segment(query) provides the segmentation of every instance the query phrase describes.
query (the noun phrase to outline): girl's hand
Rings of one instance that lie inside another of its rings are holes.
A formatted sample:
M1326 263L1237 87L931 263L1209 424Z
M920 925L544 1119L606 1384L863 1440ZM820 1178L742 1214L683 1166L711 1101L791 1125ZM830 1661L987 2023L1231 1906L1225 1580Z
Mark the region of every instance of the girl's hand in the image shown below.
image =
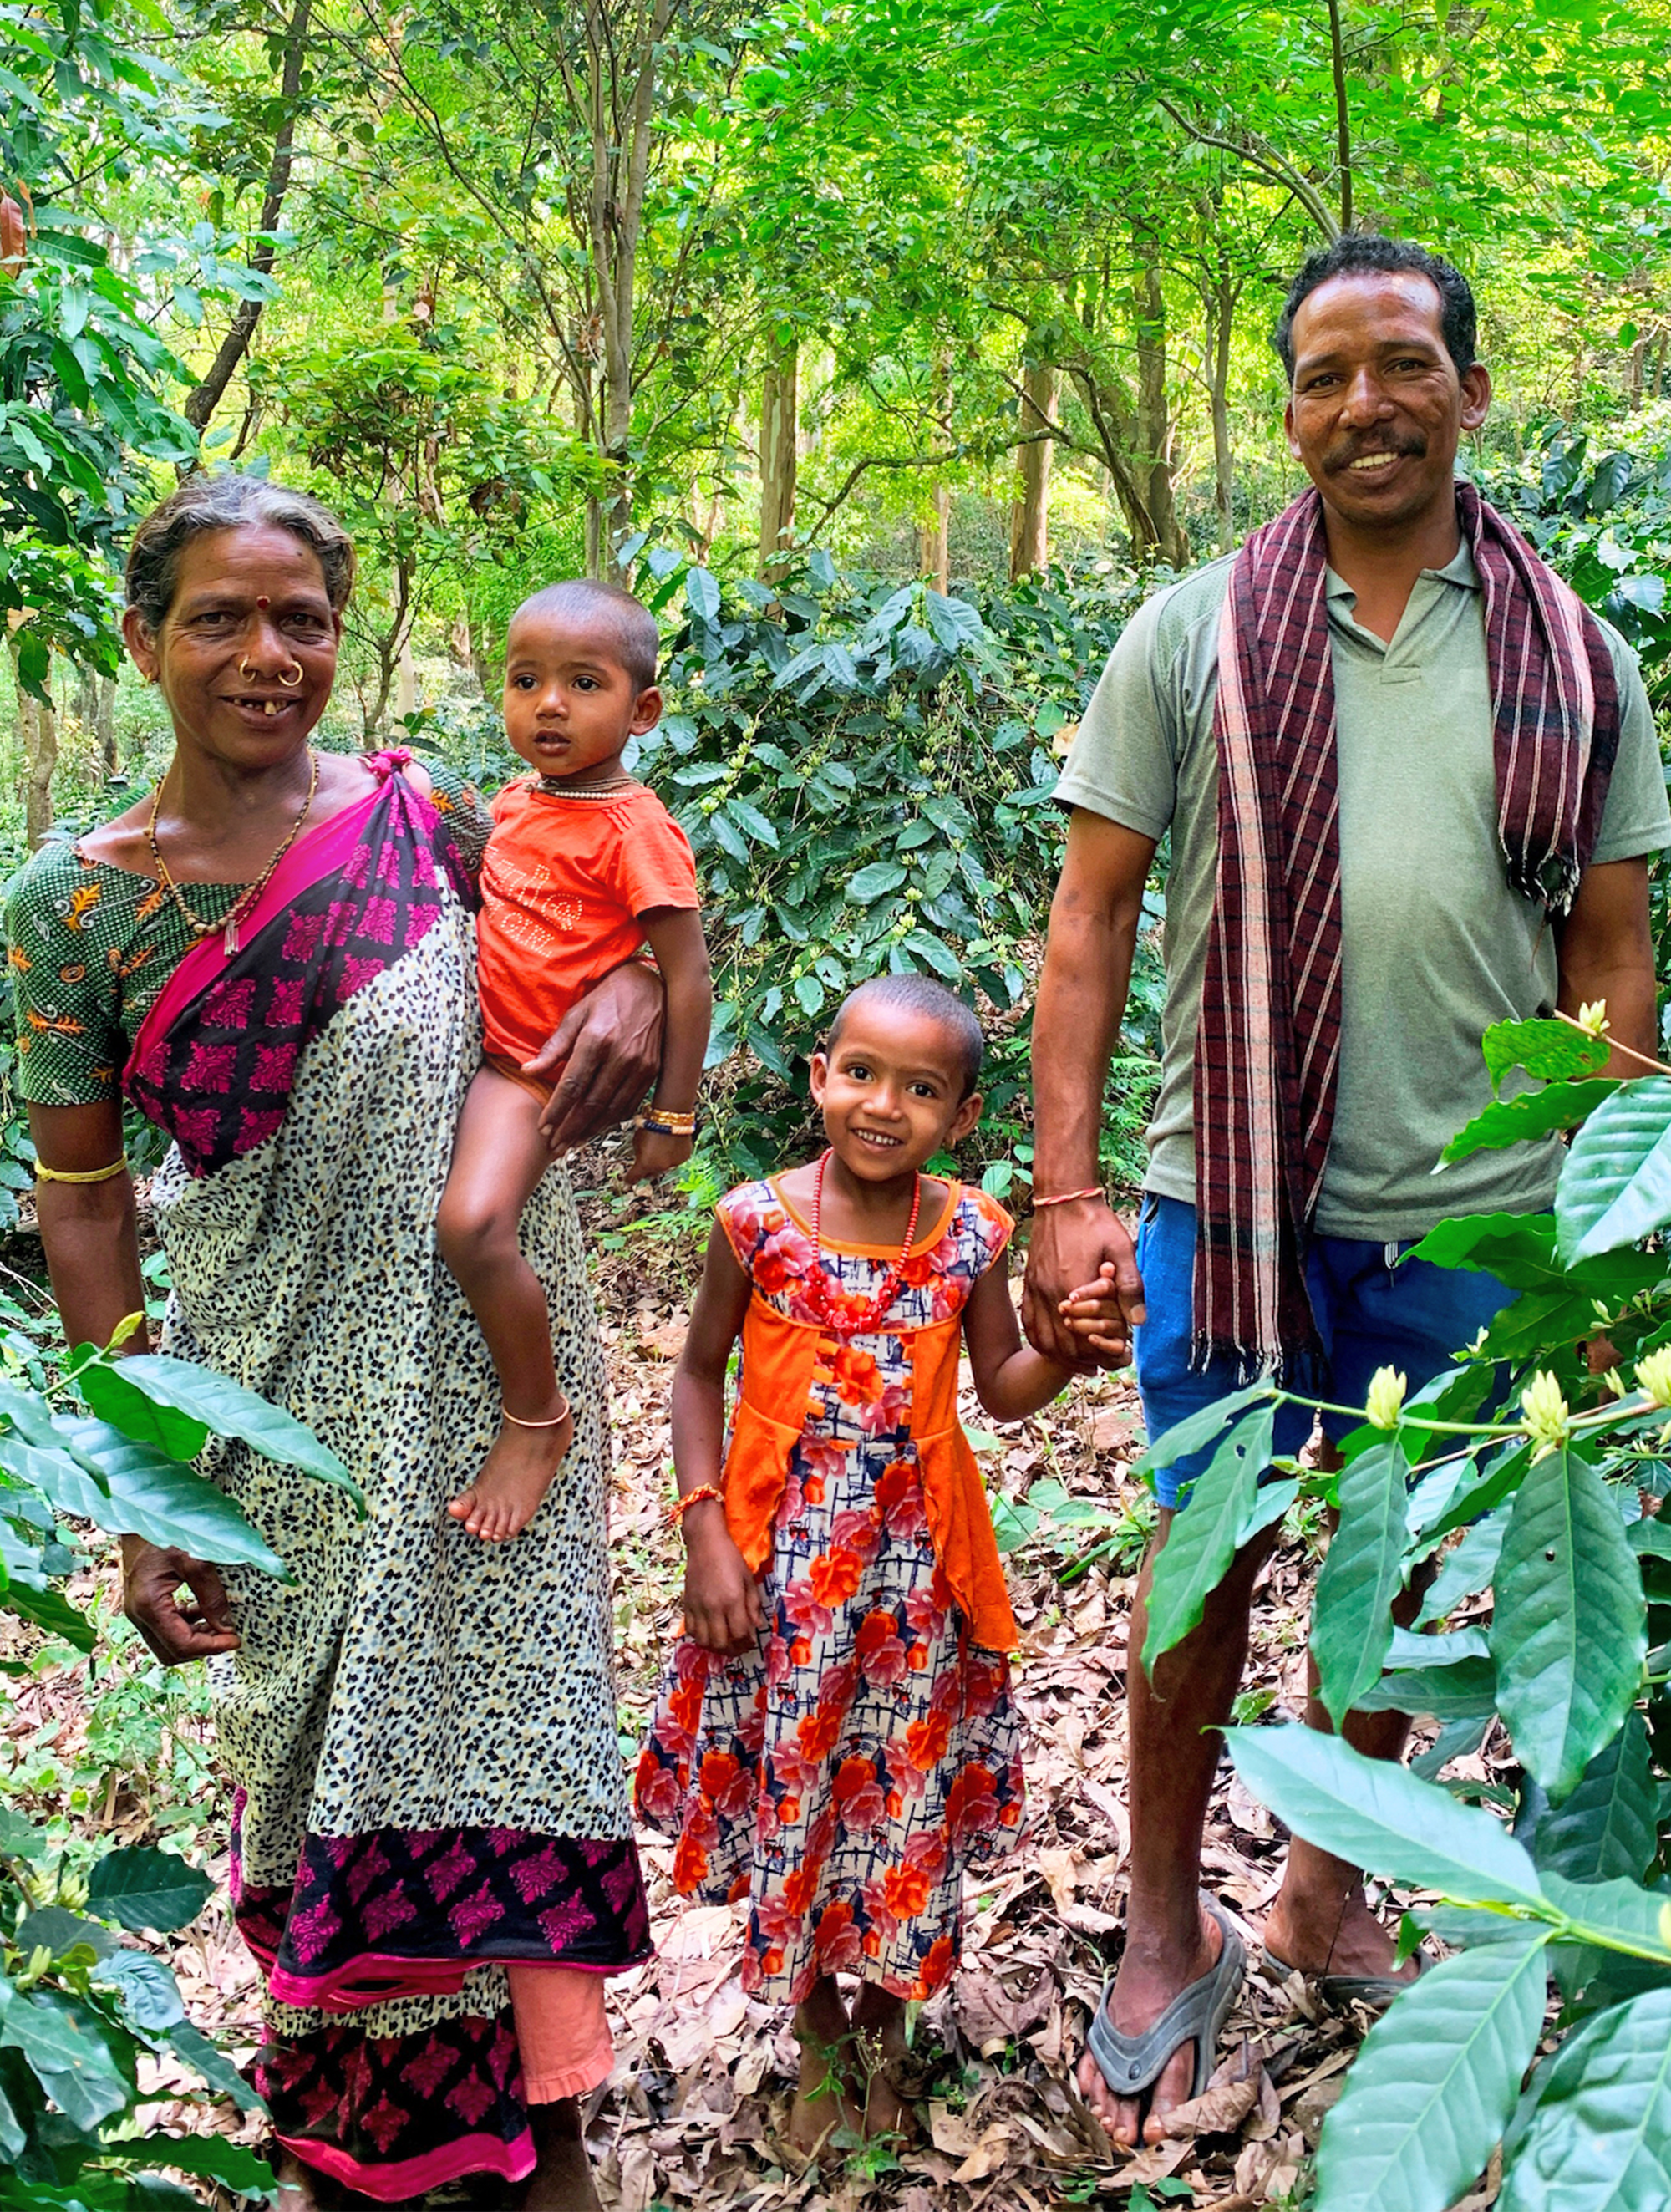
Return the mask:
M633 1163L628 1176L629 1182L658 1178L689 1160L695 1146L692 1136L668 1136L641 1129L635 1131Z
M1077 1287L1060 1301L1058 1310L1067 1329L1079 1340L1093 1351L1129 1358L1129 1334L1116 1285L1116 1272L1113 1263L1104 1261L1095 1281Z
M688 1557L684 1595L685 1632L700 1648L737 1656L754 1648L765 1622L759 1584L726 1527L721 1505L711 1500L693 1508L683 1522Z

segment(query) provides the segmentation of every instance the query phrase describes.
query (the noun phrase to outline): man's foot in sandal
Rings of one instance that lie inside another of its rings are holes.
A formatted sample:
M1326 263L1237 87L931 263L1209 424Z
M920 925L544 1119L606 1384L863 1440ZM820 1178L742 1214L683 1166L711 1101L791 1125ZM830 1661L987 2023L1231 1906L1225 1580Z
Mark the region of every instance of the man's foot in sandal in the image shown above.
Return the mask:
M1337 1892L1323 1894L1315 1909L1291 1881L1285 1883L1265 1923L1265 1954L1272 1967L1282 1973L1297 1972L1317 1983L1325 2001L1339 2005L1358 2002L1382 2010L1415 1978L1426 1961L1419 1955L1395 1970L1396 1939L1375 1917L1359 1886L1349 1893L1343 1904Z
M449 1503L447 1510L472 1534L485 1541L504 1541L518 1534L532 1520L574 1437L573 1411L564 1398L560 1413L537 1422L505 1414L499 1434L475 1482Z
M1205 2027L1215 2038L1242 1978L1243 1946L1226 1919L1204 1898L1197 1920L1194 1942L1185 1950L1127 1936L1127 1947L1099 2012L1098 2026L1110 2027L1123 2045L1135 2047L1161 2025L1170 2008L1187 1996L1195 1996ZM1090 2041L1076 2070L1077 2086L1114 2141L1133 2148L1164 2140L1165 2115L1194 2098L1212 2069L1213 2052L1200 2051L1197 2039L1188 2035L1170 2050L1146 2082L1134 2082L1127 2094L1110 2081Z

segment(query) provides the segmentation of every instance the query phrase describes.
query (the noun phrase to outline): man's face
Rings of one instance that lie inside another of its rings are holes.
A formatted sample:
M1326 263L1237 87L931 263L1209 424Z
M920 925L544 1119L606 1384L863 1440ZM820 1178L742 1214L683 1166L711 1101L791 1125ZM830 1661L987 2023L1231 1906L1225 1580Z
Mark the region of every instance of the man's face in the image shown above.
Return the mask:
M1396 528L1449 500L1460 435L1483 422L1492 393L1488 373L1477 363L1460 379L1442 334L1442 298L1431 279L1417 273L1364 271L1330 277L1303 300L1291 325L1295 373L1285 417L1291 451L1306 469L1328 507L1356 528Z

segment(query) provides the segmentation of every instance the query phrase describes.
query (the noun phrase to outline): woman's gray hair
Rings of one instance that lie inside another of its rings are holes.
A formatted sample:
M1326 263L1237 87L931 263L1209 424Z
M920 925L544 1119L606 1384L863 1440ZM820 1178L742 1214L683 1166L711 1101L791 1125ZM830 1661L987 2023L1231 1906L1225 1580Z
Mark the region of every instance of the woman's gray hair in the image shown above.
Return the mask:
M188 543L200 533L251 524L281 527L309 548L319 560L331 606L339 613L349 599L355 577L355 556L348 532L332 512L315 498L252 475L198 475L188 478L141 523L131 542L125 566L126 599L154 635L161 627L174 597L181 557Z

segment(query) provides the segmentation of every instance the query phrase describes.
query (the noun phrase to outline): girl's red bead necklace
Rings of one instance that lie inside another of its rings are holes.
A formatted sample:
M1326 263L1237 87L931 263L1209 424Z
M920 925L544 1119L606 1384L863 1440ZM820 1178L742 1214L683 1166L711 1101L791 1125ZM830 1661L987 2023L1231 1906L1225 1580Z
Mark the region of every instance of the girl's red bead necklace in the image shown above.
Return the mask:
M861 1334L876 1331L890 1311L897 1295L915 1237L921 1199L921 1175L914 1176L913 1196L908 1223L898 1260L890 1267L876 1295L860 1309L837 1308L832 1299L829 1281L822 1265L821 1216L824 1176L832 1153L827 1150L817 1163L812 1202L811 1230L815 1249L815 1271L808 1288L807 1303L829 1328L842 1334Z

